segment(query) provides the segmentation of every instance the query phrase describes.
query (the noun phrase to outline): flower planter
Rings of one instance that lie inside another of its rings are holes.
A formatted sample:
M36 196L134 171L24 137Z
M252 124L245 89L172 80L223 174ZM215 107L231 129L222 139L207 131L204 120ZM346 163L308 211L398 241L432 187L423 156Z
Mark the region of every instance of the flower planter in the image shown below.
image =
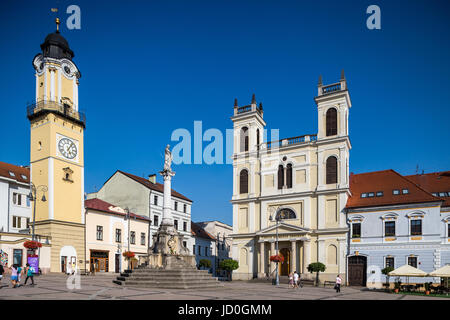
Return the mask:
M394 290L395 293L399 293L399 289L397 288L395 289Z
M426 293L424 294L429 295L430 293L430 291L428 290L424 292Z

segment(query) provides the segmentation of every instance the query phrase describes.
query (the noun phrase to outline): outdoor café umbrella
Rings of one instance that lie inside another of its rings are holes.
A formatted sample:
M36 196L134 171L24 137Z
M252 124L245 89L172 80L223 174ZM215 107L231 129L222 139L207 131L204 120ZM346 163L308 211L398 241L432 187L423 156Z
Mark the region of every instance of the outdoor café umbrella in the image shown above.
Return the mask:
M389 276L406 276L408 280L408 284L409 282L409 277L425 277L429 275L425 272L419 269L413 267L409 265L404 265L400 267L390 272L389 271Z
M447 289L448 287L448 279L450 276L450 265L446 265L442 267L429 273L429 276L435 277L439 277L446 278L447 280Z

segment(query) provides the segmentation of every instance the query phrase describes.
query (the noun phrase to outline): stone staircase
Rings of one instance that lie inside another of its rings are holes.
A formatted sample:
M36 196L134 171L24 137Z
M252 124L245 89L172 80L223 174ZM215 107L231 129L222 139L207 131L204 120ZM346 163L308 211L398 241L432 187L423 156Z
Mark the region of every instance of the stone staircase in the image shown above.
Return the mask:
M113 282L119 285L134 287L153 288L182 289L191 289L214 288L224 286L217 279L207 272L209 270L199 270L180 265L176 268L166 269L149 268L148 266L140 266L133 270L126 270L117 277Z

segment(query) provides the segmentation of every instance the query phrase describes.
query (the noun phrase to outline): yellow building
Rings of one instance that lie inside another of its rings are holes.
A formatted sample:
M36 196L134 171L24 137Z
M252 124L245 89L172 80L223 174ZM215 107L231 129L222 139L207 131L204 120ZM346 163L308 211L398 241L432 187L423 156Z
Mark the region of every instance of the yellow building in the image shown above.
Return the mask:
M42 271L61 272L66 272L85 260L84 219L84 175L83 132L85 128L85 116L79 111L78 94L78 82L81 75L79 69L72 60L74 55L67 41L58 31L48 35L41 46L42 52L36 55L33 60L36 80L36 102L27 107L27 114L31 127L30 159L31 181L35 186L43 185L48 187L47 202L34 201L32 205L36 205L36 233L51 237L51 251L50 270Z
M263 136L266 124L263 118L262 103L258 106L254 95L250 105L238 106L236 99L232 120L234 124L233 185L233 196L231 202L233 206L233 240L232 257L239 261L239 268L233 272L233 279L250 279L256 277L274 276L276 267L269 257L278 252L285 258L279 270L282 276L294 271L301 273L304 279L311 276L307 269L308 265L313 262L320 262L326 265L326 271L321 275L321 280L334 280L338 273L345 280L345 256L347 248L346 242L348 229L343 212L349 193L349 152L351 146L348 134L348 119L351 102L345 77L342 72L340 82L324 86L320 78L316 100L318 115L318 133L267 142L263 142Z

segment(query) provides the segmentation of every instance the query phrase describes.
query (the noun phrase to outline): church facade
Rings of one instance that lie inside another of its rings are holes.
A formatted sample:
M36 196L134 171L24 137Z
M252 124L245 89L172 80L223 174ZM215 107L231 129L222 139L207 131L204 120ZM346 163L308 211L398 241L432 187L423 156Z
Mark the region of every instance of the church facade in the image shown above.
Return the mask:
M301 273L303 278L312 277L307 268L310 263L321 262L326 265L326 271L320 275L322 280L333 280L338 273L345 280L348 226L343 211L349 195L349 153L351 145L348 133L348 123L351 100L343 71L339 82L324 86L320 77L318 87L318 94L315 98L318 115L318 133L273 141L263 142L263 133L266 126L262 104L258 106L254 95L250 105L239 107L236 99L232 119L234 126L233 180L233 194L231 202L233 207L232 258L239 261L239 268L233 272L233 279L249 279L275 275L276 264L270 261L270 257L278 253L284 257L284 263L280 263L279 271L282 276L294 271Z

